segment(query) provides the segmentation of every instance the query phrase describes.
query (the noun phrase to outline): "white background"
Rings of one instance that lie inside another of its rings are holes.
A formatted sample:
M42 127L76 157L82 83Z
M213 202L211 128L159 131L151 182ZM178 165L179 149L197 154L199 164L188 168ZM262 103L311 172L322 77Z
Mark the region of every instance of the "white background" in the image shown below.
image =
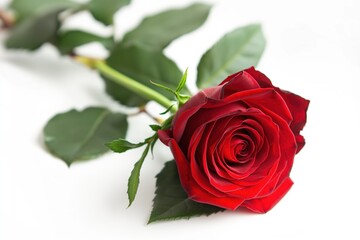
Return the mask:
M74 240L87 239L224 239L360 239L359 227L360 205L359 187L360 101L360 2L356 0L318 1L255 0L249 1L211 0L213 10L206 24L200 29L177 40L166 50L166 54L175 60L182 69L189 67L190 79L194 79L197 64L203 52L225 33L245 24L256 22L262 23L267 40L266 50L258 68L272 79L273 83L311 100L307 125L303 131L307 144L296 159L291 176L295 184L282 201L269 213L261 215L229 211L205 217L146 225L151 210L155 187L155 176L171 156L167 149L159 145L154 159L148 158L144 163L138 195L132 207L127 209L126 185L132 166L141 153L137 150L120 155L108 153L99 159L83 163L75 163L70 169L62 162L45 151L42 142L41 131L47 120L56 113L75 108L81 109L87 106L106 106L114 110L121 109L103 92L103 83L95 73L59 56L49 45L34 54L0 49L0 239ZM136 25L144 15L172 7L184 6L192 2L188 0L157 1L133 0L133 4L123 9L116 17L118 35ZM153 123L144 116L132 117L128 137L133 141L139 140L151 133L145 123ZM68 27L80 26L104 34L111 31L91 21L88 15L79 15ZM104 55L104 51L95 46L88 46L81 51L93 55ZM0 32L1 39L5 39L5 32ZM149 108L160 111L154 104Z

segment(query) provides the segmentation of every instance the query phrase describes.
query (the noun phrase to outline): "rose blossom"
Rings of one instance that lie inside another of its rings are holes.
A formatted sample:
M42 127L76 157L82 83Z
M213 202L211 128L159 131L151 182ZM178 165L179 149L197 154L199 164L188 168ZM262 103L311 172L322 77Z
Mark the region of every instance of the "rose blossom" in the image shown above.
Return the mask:
M291 187L293 183L289 176L292 167L295 154L301 150L305 143L304 138L299 134L306 122L306 113L309 101L299 96L273 86L270 80L263 74L252 67L228 77L218 86L202 90L183 105L175 115L170 129L158 132L160 140L170 147L176 162L181 183L189 198L195 201L234 210L240 207L245 207L255 212L264 213L271 209L287 192Z

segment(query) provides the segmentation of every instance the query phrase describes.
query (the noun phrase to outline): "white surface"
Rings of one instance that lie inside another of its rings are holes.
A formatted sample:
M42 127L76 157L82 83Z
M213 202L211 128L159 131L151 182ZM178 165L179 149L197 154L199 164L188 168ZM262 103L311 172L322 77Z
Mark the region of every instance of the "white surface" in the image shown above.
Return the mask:
M303 131L307 144L297 157L291 175L295 185L281 202L266 215L247 214L240 212L226 212L205 217L146 225L151 209L155 186L155 176L171 156L167 149L159 145L155 159L148 158L144 164L138 196L131 208L127 209L126 184L131 169L141 151L130 152L120 155L108 154L99 159L85 163L76 163L69 170L62 161L56 159L45 151L41 143L41 130L48 119L55 114L73 108L83 108L90 105L107 106L115 110L121 109L103 91L103 84L96 74L64 58L60 58L51 47L46 46L34 54L0 50L0 232L0 239L8 240L35 239L40 240L140 239L221 239L225 238L249 239L359 239L358 220L360 215L359 176L360 96L359 92L360 70L360 2L356 0L318 1L309 0L297 1L264 0L248 1L213 0L214 6L210 18L201 29L174 42L166 51L167 55L174 59L182 69L189 67L191 79L196 75L196 65L203 52L225 33L239 26L254 22L262 22L267 41L267 47L258 69L268 75L276 85L301 95L311 100L307 125ZM190 0L156 1L134 0L132 5L116 16L119 36L126 30L137 24L142 16L171 7L186 5ZM129 139L138 140L150 133L145 122L152 123L146 116L134 117L130 126ZM94 26L86 23L87 16L79 16L80 26ZM108 30L96 25L93 30L106 34ZM95 53L95 48L84 48L89 54Z

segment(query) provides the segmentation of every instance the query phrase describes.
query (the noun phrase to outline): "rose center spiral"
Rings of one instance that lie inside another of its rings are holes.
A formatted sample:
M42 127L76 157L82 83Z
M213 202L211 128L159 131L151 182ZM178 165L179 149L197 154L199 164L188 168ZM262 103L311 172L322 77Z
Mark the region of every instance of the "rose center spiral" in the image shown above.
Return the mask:
M233 150L234 162L242 164L246 163L250 160L250 156L253 150L253 145L251 139L247 139L246 137L242 136L238 136L234 138L233 139L232 146Z

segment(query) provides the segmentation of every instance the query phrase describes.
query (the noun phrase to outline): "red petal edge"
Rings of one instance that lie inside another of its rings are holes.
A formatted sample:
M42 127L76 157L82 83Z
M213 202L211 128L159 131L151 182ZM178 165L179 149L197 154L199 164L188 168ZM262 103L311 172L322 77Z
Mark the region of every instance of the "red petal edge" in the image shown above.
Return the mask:
M261 198L248 200L243 203L242 206L243 206L254 212L259 213L265 213L272 209L285 195L289 190L293 184L293 182L288 176L283 182L273 193L268 196Z

